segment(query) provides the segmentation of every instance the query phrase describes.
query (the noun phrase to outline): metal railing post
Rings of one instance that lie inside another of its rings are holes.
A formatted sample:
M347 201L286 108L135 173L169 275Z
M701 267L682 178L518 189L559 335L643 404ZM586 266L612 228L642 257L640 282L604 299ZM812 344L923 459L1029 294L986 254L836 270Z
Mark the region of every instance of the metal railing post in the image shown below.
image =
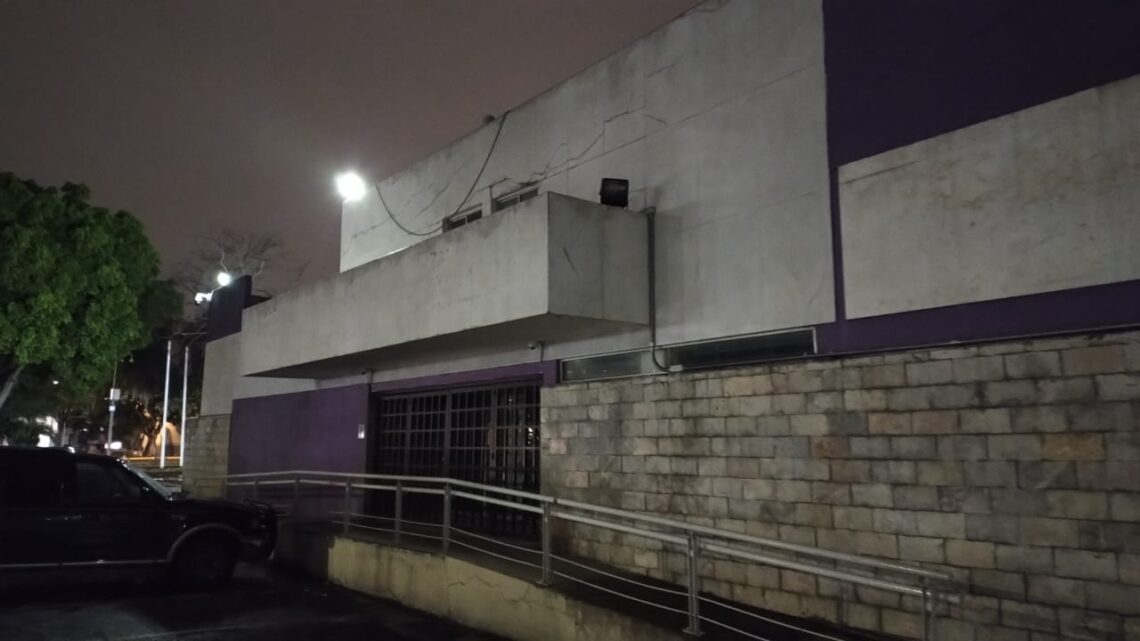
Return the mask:
M255 478L252 485L253 489L253 499L258 501L259 497L259 479Z
M399 544L401 537L401 529L403 496L402 485L402 481L396 481L396 488L394 518L394 543Z
M923 641L928 641L930 633L930 608L929 593L927 589L923 586L922 595L922 603L921 605L923 613L923 633L922 637Z
M551 534L552 506L550 502L544 502L542 510L542 530L541 534L542 538L542 573L541 584L547 586L552 585L552 563Z
M346 479L345 483L345 487L343 517L344 518L342 531L344 535L348 535L350 522L349 515L351 511L351 498L352 486L351 479Z
M924 585L923 590L923 637L924 641L936 641L937 637L937 615L938 593L930 589ZM923 584L927 583L924 579Z
M451 487L449 483L445 483L443 493L442 540L442 551L444 555L448 554L450 545L450 531L451 509Z
M688 595L688 625L683 632L696 637L701 635L699 611L699 592L700 588L699 565L699 540L696 534L690 532L688 536L687 553Z

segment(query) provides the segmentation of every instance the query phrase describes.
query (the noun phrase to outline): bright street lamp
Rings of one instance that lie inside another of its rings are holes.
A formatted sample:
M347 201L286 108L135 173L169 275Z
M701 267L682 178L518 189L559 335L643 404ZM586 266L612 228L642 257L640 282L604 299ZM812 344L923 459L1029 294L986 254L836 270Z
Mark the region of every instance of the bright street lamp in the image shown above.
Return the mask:
M213 293L219 289L227 286L233 282L233 276L227 272L221 271L216 274L216 281L219 285L208 292L199 292L194 295L194 303L199 306L201 303L211 301Z
M354 172L345 172L336 176L335 181L336 189L344 202L355 202L361 200L365 195L367 191L367 186L363 178L358 174Z

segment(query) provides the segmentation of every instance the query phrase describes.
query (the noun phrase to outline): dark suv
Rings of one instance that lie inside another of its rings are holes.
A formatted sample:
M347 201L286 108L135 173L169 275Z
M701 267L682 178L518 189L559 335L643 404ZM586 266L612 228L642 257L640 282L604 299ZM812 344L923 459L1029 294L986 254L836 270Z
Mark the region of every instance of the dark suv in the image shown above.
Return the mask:
M180 585L199 588L220 586L230 578L237 560L264 560L272 552L276 538L276 517L270 506L253 502L239 503L220 500L194 500L173 491L128 464L103 456L72 453L66 450L0 447L0 575L44 569L139 568L165 568Z

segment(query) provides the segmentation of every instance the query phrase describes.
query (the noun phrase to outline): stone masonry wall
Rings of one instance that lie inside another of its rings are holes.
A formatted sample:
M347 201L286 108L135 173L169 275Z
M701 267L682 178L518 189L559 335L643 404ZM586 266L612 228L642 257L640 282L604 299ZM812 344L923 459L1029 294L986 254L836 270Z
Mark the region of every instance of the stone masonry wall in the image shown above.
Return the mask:
M230 422L231 414L222 415L202 416L188 421L186 449L186 460L183 466L183 485L197 497L217 497L222 495L223 483L219 480L209 478L227 475L228 465Z
M1140 639L1140 331L1102 336L1038 340L791 363L751 368L565 385L543 392L543 492L824 548L949 569L975 592L942 621L940 639L969 640ZM711 560L702 565L704 589L727 598L793 614L839 620L857 626L917 638L922 626L918 602L861 589L841 600L837 585L807 575ZM685 567L681 555L618 533L576 526L564 540L573 553L679 583Z

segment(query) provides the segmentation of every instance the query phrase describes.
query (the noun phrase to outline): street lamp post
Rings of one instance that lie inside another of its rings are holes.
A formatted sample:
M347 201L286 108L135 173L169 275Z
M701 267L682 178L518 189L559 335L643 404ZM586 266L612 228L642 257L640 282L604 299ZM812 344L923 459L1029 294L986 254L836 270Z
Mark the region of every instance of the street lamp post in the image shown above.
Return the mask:
M114 420L116 409L116 403L118 399L117 388L117 369L118 361L116 361L113 372L113 378L112 385L109 396L109 411L108 430L106 442L106 448L109 452L113 440Z
M160 419L160 441L159 464L159 468L165 468L166 460L166 423L168 411L170 381L172 338L168 338L167 345L165 379L162 412Z
M185 449L187 437L186 427L187 423L187 402L188 380L190 365L190 345L188 341L184 348L183 376L182 399L179 447L179 465L184 468L185 464Z

